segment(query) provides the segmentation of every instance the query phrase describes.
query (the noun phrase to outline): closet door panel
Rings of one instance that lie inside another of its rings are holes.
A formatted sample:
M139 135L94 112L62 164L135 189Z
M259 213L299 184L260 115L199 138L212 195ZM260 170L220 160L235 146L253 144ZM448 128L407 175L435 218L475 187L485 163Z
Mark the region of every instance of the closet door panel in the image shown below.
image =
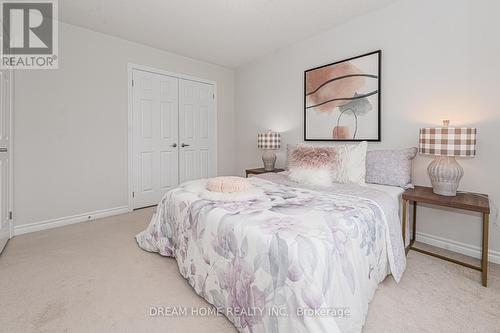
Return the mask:
M178 185L178 114L179 110L178 103L178 79L173 77L138 70L134 70L133 75L134 84L133 91L133 153L133 208L139 208L158 204L165 192Z
M181 182L203 178L214 177L216 174L216 125L215 106L214 85L181 79L179 81L179 140L180 144L179 159L179 173Z

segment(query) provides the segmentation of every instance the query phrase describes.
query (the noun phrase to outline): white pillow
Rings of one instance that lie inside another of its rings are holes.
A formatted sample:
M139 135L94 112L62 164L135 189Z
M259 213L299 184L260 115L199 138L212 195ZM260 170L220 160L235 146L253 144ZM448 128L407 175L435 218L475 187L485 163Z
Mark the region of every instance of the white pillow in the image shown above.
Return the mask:
M337 147L337 160L336 167L333 171L333 181L340 183L351 183L365 185L366 169L367 142L365 141L355 145L345 145Z
M293 181L297 182L301 184L309 185L326 186L330 186L333 180L332 177L332 171L330 167L320 168L294 167L291 167L289 171L288 177Z

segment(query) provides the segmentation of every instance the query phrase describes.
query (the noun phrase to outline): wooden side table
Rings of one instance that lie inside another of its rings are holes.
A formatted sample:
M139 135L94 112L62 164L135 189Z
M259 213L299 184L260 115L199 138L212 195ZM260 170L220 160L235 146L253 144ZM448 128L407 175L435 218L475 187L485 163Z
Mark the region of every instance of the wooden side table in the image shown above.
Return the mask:
M284 169L280 169L276 168L275 169L271 171L267 171L263 168L257 168L253 169L247 169L246 172L246 177L247 179L249 175L257 175L271 172L272 173L277 173L285 171Z
M487 288L488 258L489 216L490 211L488 195L482 194L462 192L458 193L456 197L450 197L434 194L431 187L416 186L415 189L406 190L402 195L403 201L403 240L405 242L407 217L407 207L409 202L413 202L413 227L412 231L413 235L409 246L406 250L406 254L410 249L448 261L457 264L482 272L482 285ZM477 266L466 263L434 253L421 249L417 248L413 246L416 236L416 215L418 202L430 204L443 207L449 207L464 210L482 213L483 217L482 222L482 253L481 266Z

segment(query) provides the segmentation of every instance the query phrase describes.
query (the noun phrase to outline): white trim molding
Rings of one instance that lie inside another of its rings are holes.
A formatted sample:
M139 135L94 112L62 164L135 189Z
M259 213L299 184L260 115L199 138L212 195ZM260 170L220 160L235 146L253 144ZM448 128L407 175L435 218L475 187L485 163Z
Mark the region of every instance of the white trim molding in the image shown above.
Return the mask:
M14 228L14 232L15 236L24 234L58 227L102 218L126 213L128 212L128 206L122 206L109 209L105 209L71 216L47 220L23 225L15 226Z
M424 233L418 232L416 234L416 241L433 246L472 257L479 259L481 258L481 248L479 247L436 236ZM492 250L489 250L488 256L489 262L500 264L500 252Z
M209 84L217 86L217 81L205 79L193 76L180 73L175 73L160 69L138 64L132 63L128 63L128 71L130 75L134 69L152 73L157 74L174 77L179 79L183 79L203 83ZM129 75L130 80L133 78Z
M10 223L9 228L9 235L11 239L14 235L14 225L15 221L14 206L14 175L15 171L14 164L14 154L15 150L14 141L14 109L15 105L14 103L15 71L11 69L10 72L9 89L10 125L10 136L9 140L10 162L9 169L10 167L10 177L9 181L10 183L9 194L10 198L9 203L9 208L11 215Z

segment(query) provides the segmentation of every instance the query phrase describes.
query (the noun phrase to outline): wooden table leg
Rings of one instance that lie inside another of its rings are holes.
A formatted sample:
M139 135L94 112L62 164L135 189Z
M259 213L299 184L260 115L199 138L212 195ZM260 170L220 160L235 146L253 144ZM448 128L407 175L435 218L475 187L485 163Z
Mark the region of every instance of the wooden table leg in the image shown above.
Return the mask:
M417 203L415 200L413 203L413 225L412 230L413 236L411 240L411 245L415 242L416 238L416 223L417 207Z
M483 214L483 229L482 250L482 266L481 264L482 272L482 286L487 287L488 265L488 253L489 249L488 245L489 231L489 214L484 213L486 214Z
M403 217L402 218L402 230L403 244L406 251L406 244L405 240L406 236L406 232L407 214L407 206L408 202L407 200L403 200L403 208L402 213Z

